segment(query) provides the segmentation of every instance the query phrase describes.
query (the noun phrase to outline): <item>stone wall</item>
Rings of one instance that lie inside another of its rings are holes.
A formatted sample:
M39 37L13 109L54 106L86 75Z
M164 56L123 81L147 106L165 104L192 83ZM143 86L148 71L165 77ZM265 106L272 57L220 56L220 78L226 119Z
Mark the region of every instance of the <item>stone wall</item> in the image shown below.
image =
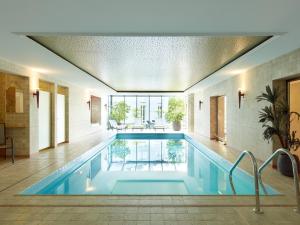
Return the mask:
M68 94L67 103L69 103L67 108L69 109L67 124L65 125L70 129L67 132L69 142L71 142L89 134L96 132L105 132L106 128L107 108L107 93L103 91L100 85L98 89L91 89L88 87L73 84L69 82L34 72L21 66L0 59L0 70L2 74L12 73L20 75L19 78L23 80L27 80L24 91L26 94L26 111L27 109L26 118L19 119L12 116L8 117L7 122L14 121L21 121L26 123L26 129L24 128L16 129L14 135L24 143L17 144L17 156L27 156L38 151L38 146L39 134L38 125L39 111L37 107L36 98L32 97L33 92L40 87L39 80L53 83L55 93L64 93ZM90 115L90 111L87 102L91 95L101 97L101 101L102 115L101 124L91 124ZM3 76L0 75L0 94L2 97L5 90L3 84ZM0 122L4 120L3 112L0 109ZM0 106L2 110L5 104L0 97Z
M198 135L209 137L211 132L210 127L210 97L225 95L227 103L226 102L227 110L226 118L227 124L227 145L238 150L244 150L246 149L252 151L256 157L263 160L270 155L273 149L272 143L263 140L262 133L263 130L258 122L258 112L266 103L258 103L255 98L264 91L266 85L272 85L273 81L277 79L290 79L300 74L300 50L296 50L288 54L284 55L269 62L249 70L232 78L195 93L195 104L199 102L199 100L203 101L202 108L200 111L196 105L195 106L195 134ZM241 108L238 107L238 90L242 89L245 93L245 97L241 103Z
M99 92L95 91L93 92L89 92L81 87L69 86L69 111L70 113L69 118L70 128L69 132L70 142L75 140L90 133L99 131L103 131L106 127L107 107L104 106L107 104L107 97ZM101 124L91 124L91 112L88 104L87 103L90 99L91 94L98 97L101 97L101 107L102 111L101 120Z
M6 129L6 136L13 137L14 141L15 151L16 156L29 156L29 115L30 117L29 110L29 79L26 77L20 76L13 74L2 72L0 72L0 83L1 81L0 90L0 122L5 123ZM24 113L7 112L6 107L7 109L6 102L6 90L11 87L13 87L23 92L23 107ZM6 153L10 154L10 150Z

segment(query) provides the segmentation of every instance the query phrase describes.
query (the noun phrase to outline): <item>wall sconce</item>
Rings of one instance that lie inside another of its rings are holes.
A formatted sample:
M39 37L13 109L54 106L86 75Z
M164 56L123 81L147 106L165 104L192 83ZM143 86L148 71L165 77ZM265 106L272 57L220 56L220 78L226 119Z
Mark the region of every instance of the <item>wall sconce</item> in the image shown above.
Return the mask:
M199 110L201 110L201 107L203 103L203 101L199 100Z
M90 111L91 105L91 101L90 100L86 102L88 105Z
M241 98L243 97L244 98L245 97L245 93L240 90L239 89L238 94L239 108L241 107Z
M33 99L36 95L37 104L37 108L39 108L39 88L38 90L37 88L35 92L33 92Z

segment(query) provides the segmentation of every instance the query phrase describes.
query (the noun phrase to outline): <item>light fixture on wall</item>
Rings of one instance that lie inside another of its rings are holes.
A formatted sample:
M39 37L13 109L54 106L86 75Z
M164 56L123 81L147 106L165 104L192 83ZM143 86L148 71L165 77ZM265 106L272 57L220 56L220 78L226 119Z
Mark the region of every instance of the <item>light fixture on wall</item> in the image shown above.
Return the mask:
M39 108L39 89L36 89L35 93L34 91L33 94L33 98L36 97L37 104L37 108Z
M86 102L88 105L90 111L91 105L91 101L90 100Z
M203 103L203 101L199 100L199 109L200 111Z
M241 98L243 97L244 98L245 97L245 93L241 90L239 90L238 93L239 109L241 106Z

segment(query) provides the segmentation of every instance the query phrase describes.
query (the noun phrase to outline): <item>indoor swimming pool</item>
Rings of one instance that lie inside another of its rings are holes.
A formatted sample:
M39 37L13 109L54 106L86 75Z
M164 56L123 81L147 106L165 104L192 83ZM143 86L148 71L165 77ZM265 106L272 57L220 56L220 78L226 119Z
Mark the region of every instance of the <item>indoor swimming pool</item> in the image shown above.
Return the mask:
M232 187L233 184L237 195L254 195L253 176L238 168L234 172L231 184L228 172L232 164L202 144L197 142L187 135L178 133L163 134L127 133L115 135L109 139L85 153L78 158L43 179L25 190L20 194L27 195L234 195ZM269 195L280 194L268 185L264 185Z

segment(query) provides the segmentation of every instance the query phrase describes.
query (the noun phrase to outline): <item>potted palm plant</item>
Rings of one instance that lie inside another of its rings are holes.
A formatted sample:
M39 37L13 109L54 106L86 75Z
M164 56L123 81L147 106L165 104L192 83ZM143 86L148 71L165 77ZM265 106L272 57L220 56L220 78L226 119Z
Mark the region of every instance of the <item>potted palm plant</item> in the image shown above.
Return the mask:
M264 129L263 134L264 139L268 141L274 138L278 138L281 147L290 151L295 151L299 148L300 144L300 140L296 136L296 131L291 131L290 127L292 120L296 119L299 120L300 116L299 112L290 112L288 102L286 99L283 99L280 94L280 90L275 88L272 90L270 86L268 85L263 93L257 97L257 102L265 101L271 104L266 106L260 110L259 115L259 121ZM292 167L290 160L286 154L281 154L278 158L277 163L277 167L280 172L284 175L289 176L293 176ZM295 155L296 161L300 160Z
M181 121L183 120L185 109L184 102L182 99L172 97L174 98L170 98L168 102L168 110L165 115L167 121L173 123L173 128L176 132L177 131L181 130Z
M114 120L119 124L120 124L128 117L126 116L130 109L130 107L124 102L118 102L117 104L113 106L110 114L110 118Z

